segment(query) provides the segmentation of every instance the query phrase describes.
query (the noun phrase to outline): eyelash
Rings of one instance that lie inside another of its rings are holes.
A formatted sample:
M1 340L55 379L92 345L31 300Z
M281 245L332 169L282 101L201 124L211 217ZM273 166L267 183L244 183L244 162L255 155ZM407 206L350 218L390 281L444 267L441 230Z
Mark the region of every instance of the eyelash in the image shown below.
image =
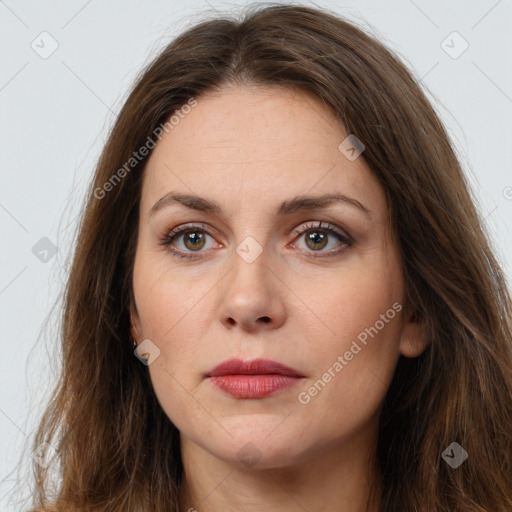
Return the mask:
M323 258L336 256L348 248L353 246L354 240L338 228L328 223L323 225L321 221L317 224L313 223L307 223L300 229L295 230L292 232L298 236L303 235L309 231L316 231L330 235L334 235L345 246L340 249L332 250L321 255L314 254L316 252L321 253L324 251L307 251L307 257L314 258ZM170 249L171 245L179 236L189 232L203 232L213 237L210 229L204 224L192 224L178 227L169 232L160 240L159 244L163 246L169 247L172 255L179 258L196 259L200 257L198 254L205 251L196 251L186 252L176 249Z

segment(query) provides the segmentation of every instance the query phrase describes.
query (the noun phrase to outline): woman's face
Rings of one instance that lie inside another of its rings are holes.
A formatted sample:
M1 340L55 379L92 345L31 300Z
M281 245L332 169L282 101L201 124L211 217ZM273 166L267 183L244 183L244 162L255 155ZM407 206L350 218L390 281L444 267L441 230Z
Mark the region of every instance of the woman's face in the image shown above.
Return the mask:
M238 87L202 96L159 141L145 168L141 201L139 231L133 278L136 307L133 311L134 336L152 356L148 367L155 393L165 413L181 432L182 446L237 464L277 467L304 462L318 454L365 450L376 437L379 409L389 385L400 353L413 358L425 348L417 327L403 309L404 285L400 253L388 225L385 193L356 149L352 150L346 134L325 105L311 95L286 89ZM241 368L231 364L215 373L215 366L233 358L246 362L258 359L274 361L294 370L290 373L268 362ZM347 198L315 204L321 197L335 195ZM167 235L179 227L190 229L172 239Z

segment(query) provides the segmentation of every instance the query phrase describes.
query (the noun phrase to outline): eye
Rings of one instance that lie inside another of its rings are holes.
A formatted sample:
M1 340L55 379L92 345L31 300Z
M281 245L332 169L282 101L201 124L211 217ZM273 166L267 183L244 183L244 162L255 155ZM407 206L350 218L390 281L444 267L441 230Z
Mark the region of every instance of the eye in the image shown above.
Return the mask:
M354 241L351 237L340 229L328 223L322 227L322 222L317 223L309 223L294 231L295 234L299 235L300 239L304 239L306 248L300 251L305 251L307 256L315 258L320 257L328 257L336 255L353 245ZM329 245L332 239L335 247L333 250L323 251L323 249ZM290 245L295 248L295 242Z
M178 257L185 258L193 258L198 257L193 253L202 252L203 247L210 248L212 247L206 247L207 244L206 237L212 238L205 226L201 224L202 225L189 225L181 226L172 230L161 240L160 244L166 246L173 246L172 250L172 254ZM174 244L175 241L181 242L181 247L175 248L178 244Z
M300 237L304 237L306 249L300 248L300 252L304 252L307 257L317 258L318 257L330 257L338 254L354 244L354 240L339 228L328 223L322 226L322 221L318 223L309 223L294 231L294 233ZM177 227L164 236L159 243L170 248L172 255L181 258L197 258L201 256L197 253L205 252L201 249L210 249L214 247L222 247L222 244L215 245L215 240L208 248L207 243L207 238L212 238L216 233L210 234L210 228L203 224L190 224ZM330 244L331 239L337 247L329 251L322 250ZM297 243L291 242L290 246L295 248Z

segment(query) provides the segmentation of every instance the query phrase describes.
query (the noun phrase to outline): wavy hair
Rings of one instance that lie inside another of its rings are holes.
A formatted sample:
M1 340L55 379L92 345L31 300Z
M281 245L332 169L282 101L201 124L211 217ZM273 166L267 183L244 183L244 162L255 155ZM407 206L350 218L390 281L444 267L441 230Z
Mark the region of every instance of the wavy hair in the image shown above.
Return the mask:
M47 468L34 462L33 512L137 512L178 512L182 467L178 431L157 402L146 367L135 358L130 338L129 304L133 298L132 279L143 171L150 154L136 163L102 198L98 191L176 110L203 93L236 84L271 85L305 90L319 98L345 127L365 144L364 159L385 191L392 225L403 259L406 302L426 326L430 346L417 358L400 357L380 415L378 458L383 488L380 512L510 512L512 508L512 304L506 282L471 189L443 125L416 79L401 60L371 35L338 15L312 7L275 4L250 6L240 17L224 15L202 20L176 37L141 71L110 132L98 162L82 214L64 297L61 332L62 370L53 395L40 419L33 443L34 450L46 441L58 453ZM466 461L454 470L440 456L455 441L469 453ZM58 483L51 491L49 480L51 468L58 473Z

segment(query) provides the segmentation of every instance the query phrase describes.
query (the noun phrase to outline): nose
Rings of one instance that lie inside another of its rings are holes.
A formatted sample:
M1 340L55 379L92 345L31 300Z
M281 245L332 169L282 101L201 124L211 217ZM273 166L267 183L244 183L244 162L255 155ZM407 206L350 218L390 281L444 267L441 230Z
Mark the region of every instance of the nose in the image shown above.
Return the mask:
M235 255L232 270L227 277L226 283L222 291L222 302L220 308L220 319L226 328L231 329L239 328L251 332L262 330L270 330L278 328L286 321L286 307L284 298L286 293L286 287L273 270L268 266L264 256L265 250L255 261L249 263L239 256Z

